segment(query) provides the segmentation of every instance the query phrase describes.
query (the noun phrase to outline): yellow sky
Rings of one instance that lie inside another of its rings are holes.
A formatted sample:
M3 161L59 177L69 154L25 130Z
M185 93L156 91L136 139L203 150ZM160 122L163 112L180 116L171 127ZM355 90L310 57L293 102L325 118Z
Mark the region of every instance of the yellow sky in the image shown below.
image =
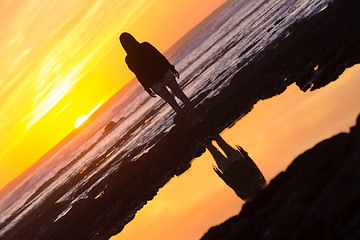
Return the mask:
M118 41L118 35L125 30L131 32L141 41L149 41L161 51L165 51L189 30L224 2L226 0L171 0L138 0L134 1L102 0L52 1L30 0L6 0L0 2L0 27L2 35L0 39L0 64L1 68L0 93L0 133L0 189L10 181L30 166L52 147L74 129L74 124L77 118L88 113L96 106L110 97L134 76L126 67L123 60L125 55Z

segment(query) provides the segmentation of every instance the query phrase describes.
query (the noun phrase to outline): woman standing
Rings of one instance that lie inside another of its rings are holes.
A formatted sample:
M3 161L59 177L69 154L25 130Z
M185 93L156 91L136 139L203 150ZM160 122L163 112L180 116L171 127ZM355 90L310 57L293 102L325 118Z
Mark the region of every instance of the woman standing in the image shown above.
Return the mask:
M125 32L120 35L120 42L127 54L125 61L130 70L135 74L138 80L149 94L150 96L155 97L155 93L163 99L181 116L187 119L193 125L195 125L202 122L202 120L197 114L191 102L181 89L176 81L175 76L179 79L179 74L175 68L157 49L147 42L140 43L130 34ZM175 95L177 97L183 102L185 107L184 109L179 106L172 94L168 91L167 87L169 87Z

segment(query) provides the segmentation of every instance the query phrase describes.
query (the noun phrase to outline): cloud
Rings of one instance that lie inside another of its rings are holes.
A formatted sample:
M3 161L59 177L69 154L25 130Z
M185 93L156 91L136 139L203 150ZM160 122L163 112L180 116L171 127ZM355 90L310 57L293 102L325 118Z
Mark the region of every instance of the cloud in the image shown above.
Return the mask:
M6 71L1 72L0 93L0 117L1 121L0 130L3 134L1 145L11 141L12 137L22 131L28 130L61 100L82 79L83 75L87 72L111 50L114 37L118 35L119 31L135 21L138 17L154 1L108 1L102 0L84 1L67 1L15 0L0 3L1 27L4 32L0 42L0 67Z

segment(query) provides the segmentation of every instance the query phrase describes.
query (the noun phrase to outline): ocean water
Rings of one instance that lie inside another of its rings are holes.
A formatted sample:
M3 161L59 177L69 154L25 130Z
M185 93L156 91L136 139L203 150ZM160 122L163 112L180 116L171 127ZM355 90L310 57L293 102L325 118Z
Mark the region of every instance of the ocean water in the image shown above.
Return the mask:
M140 85L136 85L131 89L116 103L94 121L69 143L52 156L41 166L15 189L0 201L0 223L8 222L0 231L0 237L7 231L14 227L22 218L37 208L55 191L65 184L72 183L68 190L55 201L67 203L67 207L60 212L54 221L58 220L69 212L75 202L87 197L88 193L106 177L120 167L124 157L136 148L140 150L138 155L132 158L137 158L153 147L158 140L157 135L165 136L174 125L173 120L174 111L159 98L150 98ZM231 2L214 20L224 23L214 29L210 27L201 32L208 37L192 42L192 52L182 56L177 56L175 64L181 76L179 82L188 96L192 99L204 92L210 91L200 104L206 99L216 96L222 89L228 85L238 70L238 66L243 66L275 39L284 34L287 27L300 19L306 18L325 9L331 0L276 0L254 1L239 0ZM107 135L103 135L106 123L113 121L118 123L114 129ZM78 190L90 182L92 183L79 194ZM121 143L115 144L128 135ZM142 119L148 115L149 119ZM133 129L137 123L138 127Z

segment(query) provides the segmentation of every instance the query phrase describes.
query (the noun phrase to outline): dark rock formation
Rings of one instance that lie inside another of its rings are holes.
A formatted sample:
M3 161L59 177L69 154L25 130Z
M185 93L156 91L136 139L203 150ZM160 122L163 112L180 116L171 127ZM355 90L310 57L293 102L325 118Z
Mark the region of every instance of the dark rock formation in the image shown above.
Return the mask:
M117 124L113 121L110 121L106 126L104 132L104 133L108 133L112 131Z

